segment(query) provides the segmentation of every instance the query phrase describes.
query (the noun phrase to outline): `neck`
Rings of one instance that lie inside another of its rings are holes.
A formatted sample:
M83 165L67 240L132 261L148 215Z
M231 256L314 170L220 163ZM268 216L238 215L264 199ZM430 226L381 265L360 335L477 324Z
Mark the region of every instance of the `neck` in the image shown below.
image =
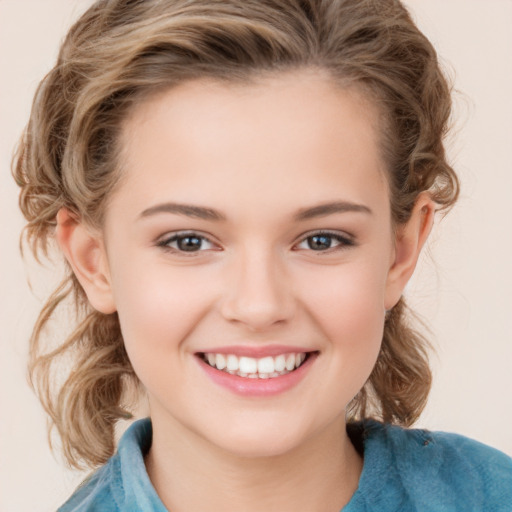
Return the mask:
M357 487L362 468L362 461L346 434L344 418L338 418L332 425L314 435L300 446L283 454L270 457L242 457L226 451L191 433L159 428L158 422L153 421L153 442L146 459L146 465L149 476L164 505L174 512L186 512L204 510L211 512L251 511L282 512L290 509L296 512L328 512L339 511L350 499Z

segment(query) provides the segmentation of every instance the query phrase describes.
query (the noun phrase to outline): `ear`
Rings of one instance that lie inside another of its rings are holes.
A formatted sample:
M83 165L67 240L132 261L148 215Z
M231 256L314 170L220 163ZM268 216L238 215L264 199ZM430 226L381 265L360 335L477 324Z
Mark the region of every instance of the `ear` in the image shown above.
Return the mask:
M99 234L94 232L73 215L65 208L61 208L57 215L56 237L59 245L73 271L83 288L91 305L97 310L105 314L114 313L116 309L111 286L107 260L102 238Z
M398 227L396 235L395 244L394 258L388 273L386 286L385 305L385 309L389 310L395 306L399 300L407 283L411 277L413 273L423 246L429 235L433 225L435 213L435 203L426 191L419 195L409 220L406 224Z

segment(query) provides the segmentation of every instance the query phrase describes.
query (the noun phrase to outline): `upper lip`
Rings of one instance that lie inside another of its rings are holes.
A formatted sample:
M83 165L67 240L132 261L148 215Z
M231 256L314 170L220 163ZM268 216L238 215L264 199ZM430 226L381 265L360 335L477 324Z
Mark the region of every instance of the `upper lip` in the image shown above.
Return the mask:
M227 355L232 354L240 357L242 356L256 358L261 358L269 356L277 356L282 354L299 353L304 353L313 352L314 350L298 346L282 345L263 345L259 346L239 345L234 345L230 346L224 346L208 348L206 349L197 351L198 354L206 354L210 353Z

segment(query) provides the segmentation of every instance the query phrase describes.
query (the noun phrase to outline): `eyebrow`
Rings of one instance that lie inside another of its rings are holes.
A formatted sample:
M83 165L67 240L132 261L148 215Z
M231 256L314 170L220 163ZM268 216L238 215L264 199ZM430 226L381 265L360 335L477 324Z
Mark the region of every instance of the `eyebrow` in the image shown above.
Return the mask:
M323 204L310 208L301 209L295 216L295 220L299 221L311 219L339 213L354 212L358 213L373 214L372 210L368 207L364 205L345 201L337 201Z
M143 211L139 217L143 218L163 213L167 213L181 215L193 218L215 221L226 221L226 216L220 212L214 209L204 207L175 203L163 203L151 207ZM371 214L373 213L371 209L364 205L345 201L337 201L318 205L310 208L301 209L294 217L294 221L302 221L334 214L339 213L353 212Z
M165 213L176 214L198 219L218 221L223 221L227 219L223 214L216 210L208 208L190 205L175 203L162 203L149 208L143 211L140 215L141 218L151 216L156 214Z

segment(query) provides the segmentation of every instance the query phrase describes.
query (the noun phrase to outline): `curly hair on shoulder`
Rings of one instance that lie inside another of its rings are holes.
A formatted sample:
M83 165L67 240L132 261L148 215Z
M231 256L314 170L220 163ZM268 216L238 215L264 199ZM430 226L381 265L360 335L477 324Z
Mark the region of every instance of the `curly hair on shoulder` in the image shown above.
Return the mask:
M447 161L443 144L451 109L450 87L441 69L433 46L417 27L399 0L99 0L86 11L69 31L61 47L57 62L38 87L28 125L19 144L12 171L20 189L20 207L28 223L23 234L35 255L47 254L54 235L57 212L64 207L90 226L101 227L108 198L121 176L118 163L120 129L133 107L157 91L201 77L243 83L259 75L303 68L323 70L340 86L357 88L376 104L381 114L381 150L387 165L393 223L398 226L408 220L418 195L427 190L441 211L449 209L458 198L458 179ZM67 277L46 303L36 323L30 342L29 374L32 383L61 438L64 453L71 466L103 464L115 450L114 429L119 419L130 417L125 400L126 389L139 385L125 350L117 314L104 315L93 309L69 267ZM425 407L431 380L427 354L428 342L412 325L403 298L387 315L380 354L368 382L349 406L348 420L372 416L394 424L411 425ZM58 309L70 302L76 305L76 326L69 336L50 349L42 342ZM56 387L52 376L64 365L67 372Z

